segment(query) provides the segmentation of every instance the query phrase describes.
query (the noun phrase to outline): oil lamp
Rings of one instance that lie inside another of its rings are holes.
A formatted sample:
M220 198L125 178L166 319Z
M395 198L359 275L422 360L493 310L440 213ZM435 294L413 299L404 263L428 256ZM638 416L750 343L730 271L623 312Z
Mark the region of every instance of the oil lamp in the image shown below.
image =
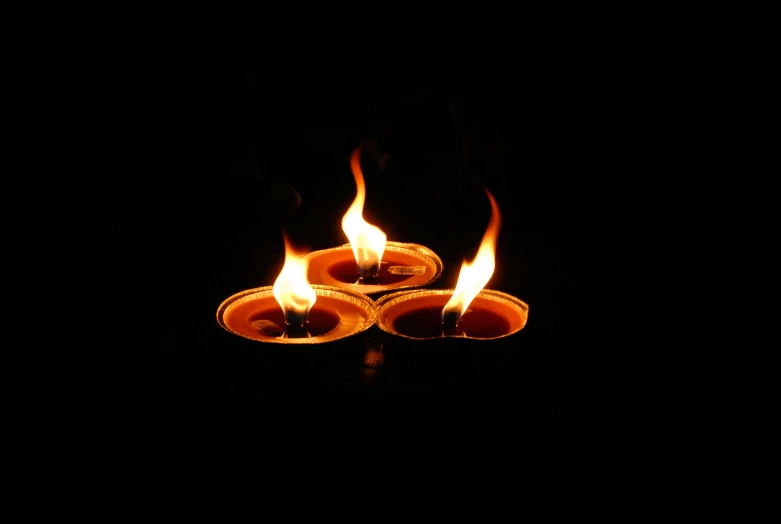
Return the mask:
M356 148L351 155L350 163L357 188L356 197L342 219L342 228L349 242L341 246L312 252L306 255L308 266L307 278L310 283L349 289L366 294L373 294L430 284L440 277L443 269L442 261L432 250L419 244L388 241L385 233L375 225L370 224L363 219L363 211L366 193L364 179L360 165L360 148Z
M479 339L493 339L506 337L523 329L528 319L529 305L515 297L499 291L483 289L494 273L496 243L501 224L501 215L497 204L490 192L486 191L491 204L491 218L476 255L470 263L464 260L455 289L413 290L397 291L381 297L377 302L378 313L377 326L385 332L411 339L429 339L451 337Z
M358 292L324 285L311 285L306 281L307 261L301 254L296 252L285 235L285 263L273 286L260 287L239 292L223 301L217 311L217 323L230 333L246 338L262 342L290 344L313 344L337 340L365 331L375 322L377 313L376 306L370 298Z

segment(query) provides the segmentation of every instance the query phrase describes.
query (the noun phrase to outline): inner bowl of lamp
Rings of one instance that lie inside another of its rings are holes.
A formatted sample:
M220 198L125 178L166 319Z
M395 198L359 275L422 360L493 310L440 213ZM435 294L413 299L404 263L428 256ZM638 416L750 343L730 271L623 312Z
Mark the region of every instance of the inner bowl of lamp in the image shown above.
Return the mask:
M442 310L453 294L454 289L436 289L434 290L407 290L391 293L380 298L376 303L378 314L376 324L382 330L393 335L416 340L438 339L451 337L481 340L488 340L502 338L515 334L524 328L528 319L529 306L524 302L508 294L493 290L483 290L474 298L461 318L456 334L444 334L442 322Z
M304 259L308 264L307 280L311 283L352 290L369 295L394 290L406 289L430 284L441 276L443 268L442 260L430 249L418 244L388 241L386 242L378 276L373 279L361 279L352 248L350 243L334 248L316 251L306 254Z
M273 286L250 289L236 293L222 302L217 311L217 322L222 328L231 333L248 339L266 343L285 344L315 344L339 340L365 331L375 323L377 316L376 305L372 299L358 292L322 285L311 285L317 298L308 315L304 328L296 330L293 337L285 324L285 314L273 295Z

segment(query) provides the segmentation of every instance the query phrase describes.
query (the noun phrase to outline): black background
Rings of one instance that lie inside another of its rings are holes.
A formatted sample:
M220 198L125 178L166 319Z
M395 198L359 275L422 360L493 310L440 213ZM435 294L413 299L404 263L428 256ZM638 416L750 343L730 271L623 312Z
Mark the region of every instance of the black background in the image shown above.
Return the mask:
M723 62L735 59L730 26L709 26L707 14L640 7L607 11L484 4L436 8L290 3L259 7L189 4L178 7L121 3L44 8L46 155L60 174L48 188L68 201L53 227L59 254L78 262L51 273L82 291L89 286L88 318L106 317L96 341L61 359L72 371L62 401L65 431L77 435L77 466L99 479L117 476L166 500L172 519L195 512L178 494L233 484L240 475L254 479L234 495L298 500L327 493L323 514L366 506L380 511L418 500L459 512L485 496L476 516L498 507L520 508L528 497L550 504L553 512L585 504L610 513L619 498L642 516L669 502L706 500L703 473L719 468L710 460L704 422L724 405L712 373L726 354L701 343L693 324L700 268L692 255L710 240L700 206L713 172L733 162L732 151L717 146L721 133L737 124L710 84ZM232 336L217 325L214 313L222 300L244 289L272 284L284 260L283 227L297 244L316 250L346 243L339 221L356 194L348 157L360 145L368 192L364 216L395 240L421 243L441 255L446 269L436 287L454 287L462 259L473 256L490 215L482 186L495 195L503 216L495 273L487 287L515 295L530 305L529 323L521 333L496 343L414 345L385 339L386 364L372 372L361 365L361 351L383 339L379 331L312 351L270 348ZM106 509L86 487L77 499L86 518L130 513L133 498L109 488Z

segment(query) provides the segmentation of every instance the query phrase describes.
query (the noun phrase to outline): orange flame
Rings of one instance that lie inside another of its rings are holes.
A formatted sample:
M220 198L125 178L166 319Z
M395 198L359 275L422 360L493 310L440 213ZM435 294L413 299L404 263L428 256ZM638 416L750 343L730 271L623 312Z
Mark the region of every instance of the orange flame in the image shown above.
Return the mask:
M309 263L301 258L305 253L297 253L287 237L283 232L285 247L285 261L282 269L273 286L273 295L285 313L286 320L289 312L305 319L316 300L316 295L306 278Z
M495 267L495 258L496 244L501 224L501 215L497 204L491 193L486 190L492 209L491 217L475 258L470 262L464 261L462 266L454 293L443 309L443 316L447 313L454 313L459 320L466 311L471 302L485 286L493 274Z
M357 196L342 219L342 228L349 240L358 266L363 274L364 271L370 271L373 266L378 270L384 252L386 240L386 234L377 227L366 222L363 218L362 213L365 201L365 187L364 180L360 165L360 148L356 148L352 153L350 161L351 167L357 186Z

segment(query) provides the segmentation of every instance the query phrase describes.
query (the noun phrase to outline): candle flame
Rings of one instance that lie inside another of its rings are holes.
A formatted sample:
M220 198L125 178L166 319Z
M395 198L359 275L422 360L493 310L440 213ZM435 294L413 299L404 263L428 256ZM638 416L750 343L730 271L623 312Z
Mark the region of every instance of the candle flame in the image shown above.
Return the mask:
M356 198L342 219L342 228L349 240L358 266L362 276L365 270L371 272L371 268L378 270L384 252L386 240L386 234L377 227L366 222L363 218L362 214L365 201L365 187L364 180L360 165L360 148L356 148L352 153L350 162L357 188Z
M471 262L463 261L454 293L443 309L443 318L446 313L455 314L459 322L472 301L485 286L493 274L495 267L495 258L496 244L501 224L501 215L497 204L491 193L486 190L492 209L491 217L475 258Z
M273 294L285 314L286 321L288 314L292 313L299 317L305 318L316 301L316 293L307 280L308 261L301 258L305 253L300 253L295 250L287 236L283 233L285 248L285 261L282 269L273 286Z

